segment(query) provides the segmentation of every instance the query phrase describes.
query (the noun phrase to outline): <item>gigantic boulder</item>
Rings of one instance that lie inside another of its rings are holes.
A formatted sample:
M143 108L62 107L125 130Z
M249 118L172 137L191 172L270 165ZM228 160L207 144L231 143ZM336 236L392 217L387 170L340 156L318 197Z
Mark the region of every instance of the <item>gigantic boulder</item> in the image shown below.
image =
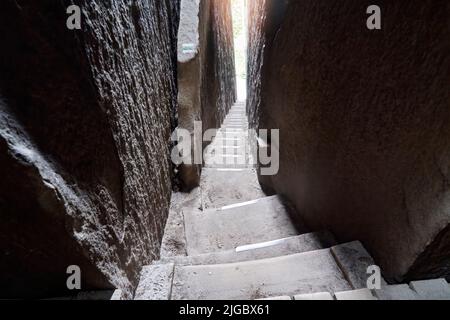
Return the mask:
M301 0L281 1L250 1L249 93L248 110L253 127L265 129L280 128L280 172L274 176L260 176L260 181L267 189L284 195L295 204L300 215L312 229L330 229L342 241L361 240L376 259L386 277L391 280L445 276L450 279L450 128L448 36L449 1L377 1L382 13L382 30L370 30L366 27L367 9L374 1Z
M113 1L75 1L82 9L82 30L70 30L66 27L67 9L74 1L43 0L39 1L7 0L0 3L0 34L2 41L0 56L0 94L3 98L0 104L0 165L2 172L0 183L0 293L3 297L46 296L65 294L68 265L77 265L81 268L82 290L120 288L130 298L137 283L141 267L157 257L169 207L171 188L170 133L175 124L176 92L176 69L175 60L178 1L117 0Z

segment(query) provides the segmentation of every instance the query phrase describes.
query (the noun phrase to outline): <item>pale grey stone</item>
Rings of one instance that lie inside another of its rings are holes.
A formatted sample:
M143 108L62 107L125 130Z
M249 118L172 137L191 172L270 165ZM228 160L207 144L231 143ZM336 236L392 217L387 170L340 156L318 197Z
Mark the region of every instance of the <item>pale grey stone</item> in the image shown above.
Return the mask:
M333 296L328 292L319 292L315 293L307 294L296 295L294 296L294 300L334 300Z
M359 241L349 242L351 243L340 244L331 248L331 250L338 264L341 268L352 285L355 289L367 288L367 279L371 276L367 273L368 267L375 264L374 260ZM386 283L383 278L380 284L385 285Z
M335 296L337 300L378 300L372 293L369 289L365 288L367 289L360 289L348 291L339 292L335 292Z
M189 299L198 300L211 299L215 300L254 299L276 296L291 296L298 294L332 291L330 292L352 290L350 286L334 260L329 249L315 251L267 259L245 262L227 264L192 266L176 266L171 298L178 300Z
M402 284L398 285L394 285L384 286L378 290L373 290L374 295L380 300L415 300L419 298L416 292L411 289L407 284Z
M218 251L233 249L239 246L249 244L274 240L298 235L300 230L295 227L291 221L289 214L279 197L273 196L238 204L233 207L226 207L219 210L208 210L201 212L184 211L188 255L193 255Z
M174 272L174 264L170 263L168 264L156 264L148 266L145 266L142 270L139 284L135 294L135 300L168 300L170 299L173 276Z
M419 295L420 299L429 300L450 300L450 287L448 283L447 283L445 279L435 279L431 280L414 281L410 283L410 287Z

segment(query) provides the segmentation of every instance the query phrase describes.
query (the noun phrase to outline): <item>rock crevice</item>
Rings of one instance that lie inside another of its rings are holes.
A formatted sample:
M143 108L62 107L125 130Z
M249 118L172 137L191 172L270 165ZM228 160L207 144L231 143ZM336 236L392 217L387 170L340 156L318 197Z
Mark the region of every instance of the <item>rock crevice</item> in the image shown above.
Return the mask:
M207 130L220 127L228 111L236 99L236 84L234 64L233 31L231 9L231 2L227 0L181 0L181 17L178 38L178 84L179 88L178 99L179 106L178 123L180 129L189 130L194 141L195 128L193 124L197 121L202 123L202 128L198 130L201 135ZM198 186L200 182L201 164L182 164L180 168L180 178L183 190L189 191ZM192 145L192 162L195 154L201 155L208 142Z

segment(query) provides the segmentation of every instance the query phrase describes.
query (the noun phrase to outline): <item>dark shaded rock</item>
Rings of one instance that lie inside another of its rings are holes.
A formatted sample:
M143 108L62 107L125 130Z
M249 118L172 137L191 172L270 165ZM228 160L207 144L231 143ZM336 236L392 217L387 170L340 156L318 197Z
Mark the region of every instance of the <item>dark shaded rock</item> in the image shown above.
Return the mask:
M249 91L248 110L253 128L280 128L280 172L275 176L260 176L260 182L267 188L285 196L295 204L302 217L313 230L329 229L342 241L361 240L374 257L388 279L416 278L450 276L448 262L449 251L450 195L450 112L448 88L449 55L448 36L449 5L447 1L377 1L382 10L382 31L369 31L366 27L366 8L374 3L367 1L331 1L294 0L285 2L286 7L273 1L251 1ZM270 10L275 3L277 11Z
M82 31L69 31L66 27L66 9L73 1L14 1L6 0L0 4L0 34L2 41L0 56L0 93L4 99L0 111L0 166L3 172L0 187L0 275L1 294L10 297L61 295L66 288L66 268L70 265L80 265L82 271L83 291L118 287L130 298L136 285L141 267L157 257L168 211L171 191L170 132L175 125L176 89L175 72L177 1L74 1L83 8Z
M234 64L233 33L232 25L231 4L230 0L181 0L181 17L178 42L178 83L179 87L178 102L179 106L178 123L180 128L189 130L194 142L194 121L202 121L201 134L212 128L219 128L229 109L236 99L236 84ZM184 190L188 191L198 186L200 181L201 165L182 164L180 168L180 176ZM192 158L195 154L201 154L208 143L198 143L192 147Z
M203 131L212 128L219 128L230 108L236 100L236 82L234 52L233 26L232 21L231 4L231 0L210 0L211 6L211 23L208 34L208 41L206 44L206 71L203 75L202 119L203 125Z

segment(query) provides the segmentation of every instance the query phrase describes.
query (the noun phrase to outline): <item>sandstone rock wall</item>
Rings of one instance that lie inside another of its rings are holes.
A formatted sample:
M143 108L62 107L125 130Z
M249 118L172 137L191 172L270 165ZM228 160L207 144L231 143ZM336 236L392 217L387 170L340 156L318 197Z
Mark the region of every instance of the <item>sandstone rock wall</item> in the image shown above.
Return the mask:
M450 207L450 135L448 18L449 6L448 1L344 1L291 0L274 6L276 1L250 1L249 93L248 110L253 127L280 129L280 171L277 176L259 178L267 189L284 195L295 204L301 216L312 229L330 229L342 241L360 239L373 255L387 278L391 280L445 276L450 279L450 243L449 239ZM378 3L382 10L382 31L370 31L366 28L367 6Z
M82 31L69 31L66 27L66 8L73 2L68 0L16 1L7 0L0 3L0 36L2 43L0 58L0 163L1 170L0 191L0 295L10 297L63 295L67 280L66 267L79 264L82 271L82 290L118 287L131 297L142 266L157 257L168 211L171 192L170 138L171 128L176 127L176 68L175 61L178 2L173 0L157 1L136 0L92 1L74 1L83 8Z
M194 142L194 121L202 121L202 127L200 134L211 128L219 128L227 112L236 99L236 93L231 5L230 0L181 0L181 17L178 41L178 79L179 93L178 97L179 109L178 117L179 127L190 131ZM201 170L201 165L182 165L179 170L183 189L187 191L199 185ZM206 144L196 141L196 145L192 149L192 155L201 153Z

